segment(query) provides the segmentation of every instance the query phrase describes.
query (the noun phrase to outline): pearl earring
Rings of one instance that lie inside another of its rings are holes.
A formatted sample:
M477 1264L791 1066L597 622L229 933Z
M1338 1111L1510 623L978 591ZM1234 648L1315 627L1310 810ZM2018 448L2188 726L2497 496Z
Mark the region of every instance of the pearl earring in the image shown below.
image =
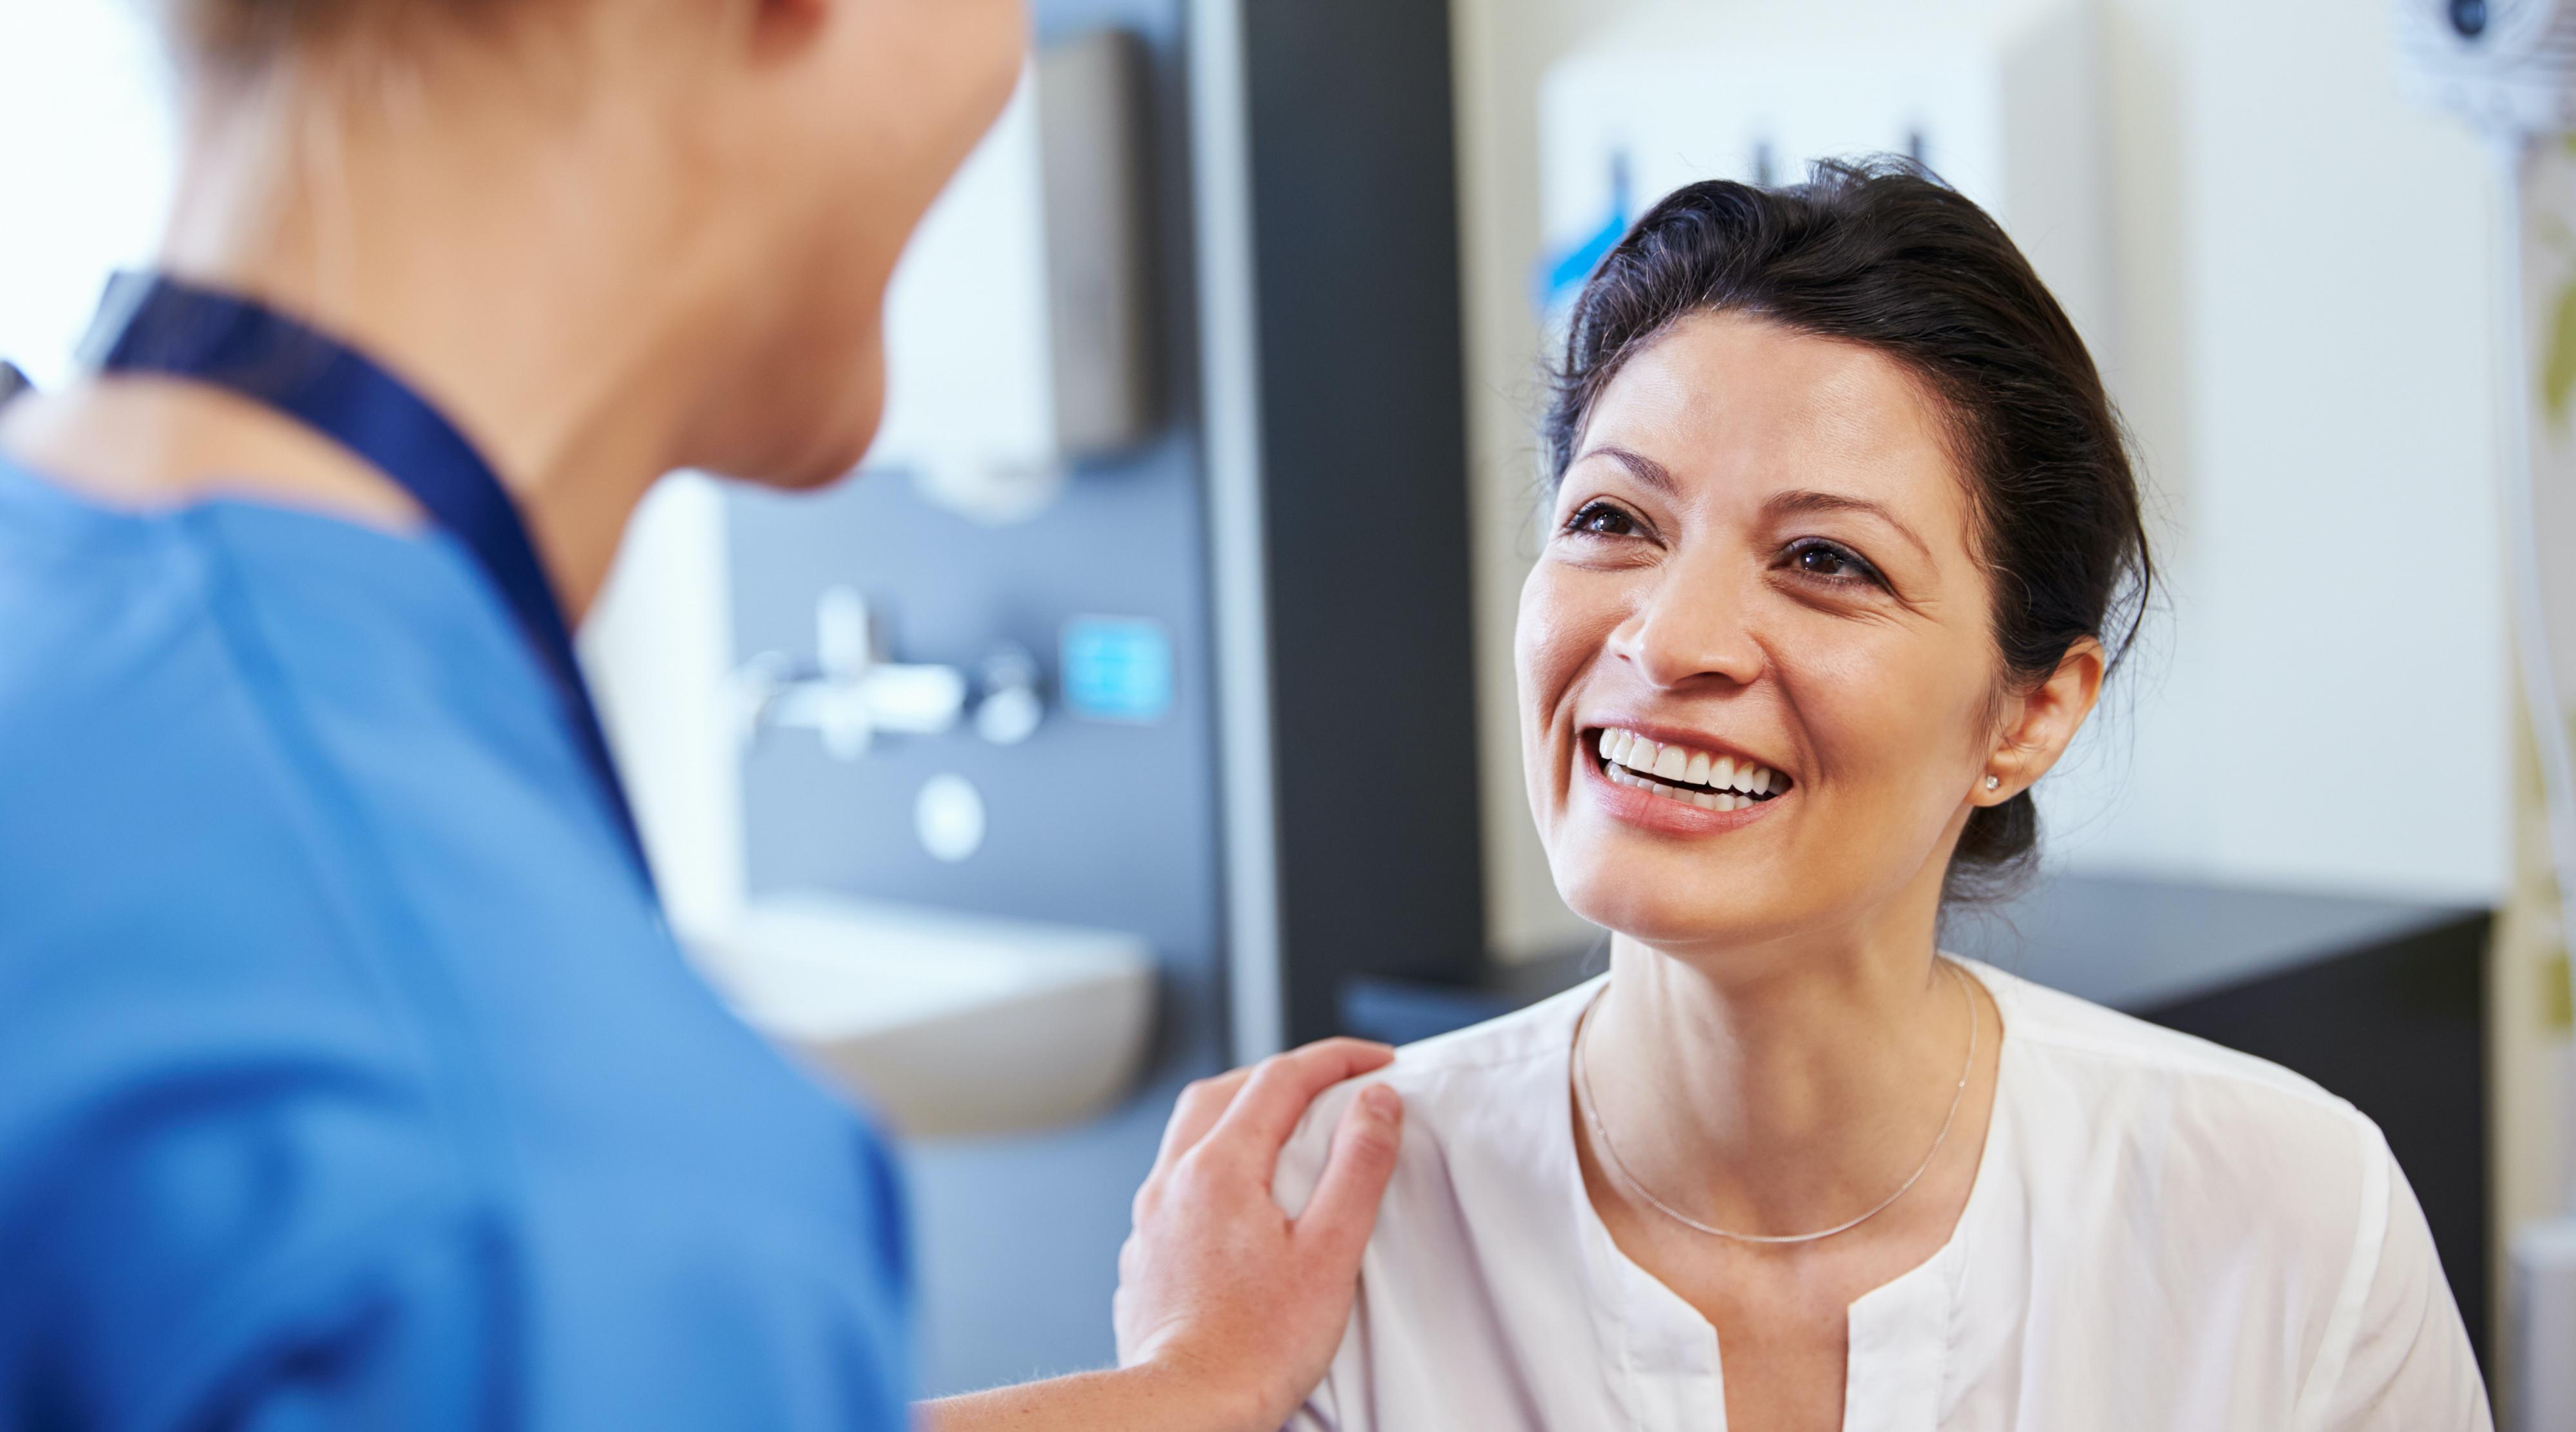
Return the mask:
M2000 777L1990 774L1985 779L1984 786L1989 791L1999 790L2001 783Z

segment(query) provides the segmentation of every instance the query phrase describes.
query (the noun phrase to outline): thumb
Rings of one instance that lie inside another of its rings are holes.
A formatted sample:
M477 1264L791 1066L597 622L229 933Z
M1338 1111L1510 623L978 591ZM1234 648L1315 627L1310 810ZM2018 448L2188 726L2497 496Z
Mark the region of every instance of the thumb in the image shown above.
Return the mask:
M1375 1222L1380 1202L1397 1163L1403 1114L1401 1098L1381 1083L1362 1088L1338 1124L1325 1170L1314 1195L1295 1224L1300 1238L1333 1265L1353 1277Z

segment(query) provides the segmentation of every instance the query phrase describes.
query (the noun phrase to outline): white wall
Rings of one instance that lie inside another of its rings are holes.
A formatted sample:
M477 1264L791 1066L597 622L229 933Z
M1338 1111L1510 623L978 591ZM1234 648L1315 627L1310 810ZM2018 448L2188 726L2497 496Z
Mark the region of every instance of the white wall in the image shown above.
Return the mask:
M89 322L110 270L148 260L159 229L173 168L166 69L144 17L150 7L130 0L0 0L0 357L13 361L44 387L69 377L73 347Z
M2509 876L2511 711L2496 505L2492 334L2495 202L2479 149L2462 128L2400 96L2385 9L2333 0L2116 0L2106 11L2123 343L2105 362L2169 512L2171 611L2133 676L2134 722L2111 725L2051 807L2068 864L2332 888L2492 900Z
M2490 199L2477 147L2445 117L2420 111L2399 95L2385 10L2344 0L2101 0L2112 152L2116 346L2099 356L2140 440L2158 507L2170 597L2115 709L2044 796L2055 859L2074 869L2166 872L2237 881L2487 899L2504 889L2509 853L2508 689L2493 481L2489 345ZM1478 629L1495 944L1506 958L1560 948L1582 930L1554 899L1521 797L1509 663L1512 609L1533 545L1528 518L1540 369L1526 276L1538 253L1536 77L1580 35L1641 8L1596 0L1460 0L1457 16L1473 467L1478 484Z

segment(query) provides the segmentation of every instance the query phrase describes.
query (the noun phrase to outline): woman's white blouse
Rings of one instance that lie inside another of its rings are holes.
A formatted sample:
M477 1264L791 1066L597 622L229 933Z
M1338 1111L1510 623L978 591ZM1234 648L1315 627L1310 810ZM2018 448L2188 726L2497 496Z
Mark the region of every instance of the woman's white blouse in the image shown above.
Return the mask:
M2444 1432L2492 1427L2484 1390L2419 1207L2376 1127L2345 1102L2280 1068L1970 963L1994 995L2005 1023L1997 1096L1982 1161L1956 1230L1935 1256L1850 1306L1845 1432L2309 1431ZM1726 1428L1721 1349L1708 1322L1619 1251L1587 1198L1577 1159L1569 1093L1571 1036L1599 981L1512 1016L1408 1048L1379 1076L1406 1099L1402 1154L1364 1263L1358 1306L1330 1373L1293 1426L1356 1432ZM1352 1084L1319 1100L1280 1161L1277 1195L1292 1214L1309 1198Z

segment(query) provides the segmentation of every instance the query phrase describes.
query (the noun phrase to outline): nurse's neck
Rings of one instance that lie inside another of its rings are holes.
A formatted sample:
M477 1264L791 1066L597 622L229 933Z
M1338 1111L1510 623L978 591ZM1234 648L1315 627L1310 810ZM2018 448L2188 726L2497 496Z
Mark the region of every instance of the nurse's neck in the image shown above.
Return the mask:
M199 108L159 265L179 277L253 296L357 345L421 391L485 453L526 515L560 599L577 617L604 582L629 515L660 474L699 461L686 427L708 407L709 367L728 353L736 286L764 271L755 233L727 218L718 180L691 174L645 109L530 94L495 81L484 94L374 88L358 102L283 80ZM409 531L424 519L400 486L327 440L247 402L175 381L118 377L15 403L0 430L0 451L99 503L149 510L222 495L314 510L362 524Z

